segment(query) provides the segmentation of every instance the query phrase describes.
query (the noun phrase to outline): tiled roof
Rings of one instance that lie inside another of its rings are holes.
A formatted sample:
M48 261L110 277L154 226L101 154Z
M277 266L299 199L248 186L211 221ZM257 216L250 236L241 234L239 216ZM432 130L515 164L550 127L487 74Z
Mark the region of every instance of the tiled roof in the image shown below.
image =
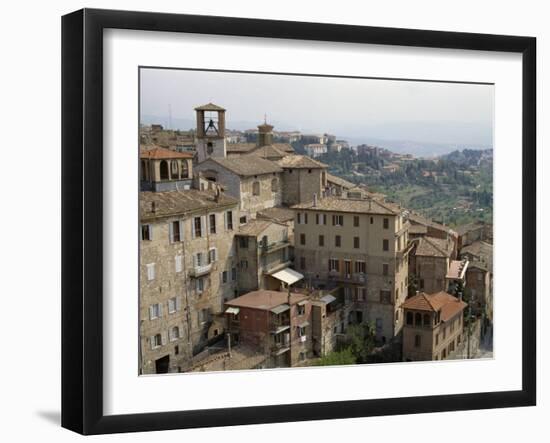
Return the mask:
M297 168L316 169L329 167L325 164L303 155L292 154L294 155L287 155L277 162L281 168Z
M453 235L454 233L456 236L456 232L451 228L449 226L443 225L434 221L414 212L409 211L409 219L411 222L411 224L418 224L434 228L448 233Z
M346 180L334 175L327 173L327 181L330 182L334 183L337 185L343 187L341 188L351 189L356 187L356 185Z
M450 319L465 308L467 304L452 295L442 291L434 294L428 294L421 292L408 299L402 304L402 308L406 309L422 311L435 312L441 310L441 320L446 321Z
M235 205L239 202L232 197L224 194L219 195L216 202L215 190L200 191L195 189L180 191L152 192L140 192L139 200L140 210L140 220L145 221L170 216L178 216L193 212L200 210L210 210L216 208Z
M460 249L460 255L462 256L466 254L480 259L486 263L489 269L492 269L493 255L493 245L489 243L482 241L477 241Z
M226 145L226 151L229 153L244 153L249 152L257 147L258 146L254 143L232 143Z
M293 153L295 152L293 147L290 144L286 143L273 143L272 145L278 149L288 153Z
M212 157L206 160L202 163L209 161L214 161L226 169L240 176L251 176L272 173L282 172L282 170L275 162L265 159L253 154L248 154L233 158L216 158Z
M278 160L289 154L283 151L276 147L272 145L266 145L261 147L257 147L250 151L252 153L260 157L267 159L271 159L271 160L275 159Z
M418 246L417 244L415 255L420 256L445 257L450 257L452 253L452 245L448 240L431 237L426 237L418 238Z
M288 293L286 292L263 290L257 290L245 294L230 301L226 302L226 306L245 307L263 310L270 310L280 305L288 303ZM293 305L308 298L307 295L295 293L291 293L290 300L290 304Z
M463 235L467 233L468 232L478 229L482 229L484 226L484 224L480 222L472 222L474 223L469 223L464 225L458 226L456 229L456 233L457 231L458 235Z
M294 212L292 209L281 207L274 207L265 209L257 213L257 218L269 219L280 222L285 222L289 221L294 220Z
M140 152L140 158L143 159L181 159L179 158L192 159L194 154L190 152L180 152L161 147L156 146L149 149L142 149Z
M274 223L269 220L261 220L253 219L244 225L240 225L237 235L252 236L257 236L263 232L268 227Z
M292 206L293 209L308 209L326 211L342 212L357 213L398 215L400 212L395 208L391 207L386 204L376 200L366 199L354 199L335 197L327 197L318 199L317 204L314 208L312 202L303 203Z
M469 263L468 260L452 260L450 263L449 268L447 272L446 279L463 279Z
M195 110L198 111L225 111L225 109L219 106L212 103L207 103L207 104L200 106L196 107Z
M409 229L409 233L410 235L415 234L426 234L427 232L427 226L423 225L415 224L411 224L410 228Z

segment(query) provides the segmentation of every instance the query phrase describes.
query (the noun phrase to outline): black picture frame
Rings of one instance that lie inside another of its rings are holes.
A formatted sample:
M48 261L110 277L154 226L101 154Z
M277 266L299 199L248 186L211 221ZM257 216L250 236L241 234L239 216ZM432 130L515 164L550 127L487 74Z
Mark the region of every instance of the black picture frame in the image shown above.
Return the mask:
M526 37L371 27L173 14L83 9L64 16L62 22L62 426L82 434L96 434L343 418L526 406L536 405L536 38ZM522 53L523 84L522 111L523 207L522 315L522 389L515 391L396 398L183 411L106 416L103 411L102 274L103 255L102 200L103 129L102 120L103 30L109 28L324 41Z

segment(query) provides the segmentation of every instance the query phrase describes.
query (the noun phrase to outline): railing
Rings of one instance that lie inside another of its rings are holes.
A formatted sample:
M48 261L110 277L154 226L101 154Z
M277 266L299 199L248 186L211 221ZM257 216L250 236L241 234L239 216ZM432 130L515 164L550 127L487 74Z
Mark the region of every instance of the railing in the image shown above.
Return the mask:
M336 271L329 271L329 279L339 281L349 282L362 283L366 283L367 279L367 274L363 273L356 273L342 274Z
M210 273L210 272L212 268L212 263L204 265L191 267L189 274L192 277L197 277Z
M290 242L287 240L282 240L284 241L274 242L270 243L266 245L266 244L260 242L258 246L262 254L266 254L274 251L279 250L285 247L290 246Z

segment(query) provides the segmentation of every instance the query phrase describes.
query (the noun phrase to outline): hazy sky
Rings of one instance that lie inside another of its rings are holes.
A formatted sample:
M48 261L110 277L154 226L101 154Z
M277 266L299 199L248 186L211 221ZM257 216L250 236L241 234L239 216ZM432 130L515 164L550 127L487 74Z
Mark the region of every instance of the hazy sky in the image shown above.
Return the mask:
M490 85L479 85L368 79L357 79L195 71L151 69L141 69L141 115L144 122L149 117L167 118L171 107L173 127L187 129L194 124L194 107L210 102L226 107L227 128L244 129L253 127L262 122L266 113L268 122L275 125L275 130L299 130L303 132L326 132L344 137L370 137L443 143L491 145L492 141L494 87Z

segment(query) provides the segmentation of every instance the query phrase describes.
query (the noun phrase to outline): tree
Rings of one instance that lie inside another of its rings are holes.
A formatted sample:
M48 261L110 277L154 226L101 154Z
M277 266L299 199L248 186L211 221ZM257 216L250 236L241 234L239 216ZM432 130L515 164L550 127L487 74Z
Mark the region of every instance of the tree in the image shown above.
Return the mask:
M350 348L347 348L342 350L329 353L323 357L322 357L313 364L316 366L324 366L347 365L354 364L357 362L355 357Z
M360 324L354 324L349 326L346 333L345 344L346 342L346 348L351 350L352 354L356 359L357 363L366 363L369 355L373 350L375 346L375 327L370 323L362 323Z

